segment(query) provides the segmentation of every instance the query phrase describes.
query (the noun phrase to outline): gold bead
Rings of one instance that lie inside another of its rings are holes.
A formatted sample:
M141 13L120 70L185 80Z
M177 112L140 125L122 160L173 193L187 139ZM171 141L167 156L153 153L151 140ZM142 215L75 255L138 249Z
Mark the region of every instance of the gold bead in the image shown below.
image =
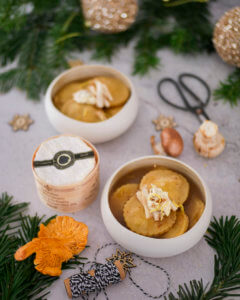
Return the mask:
M91 24L90 27L94 30L106 33L115 33L127 30L131 25L135 21L138 10L138 5L137 0L96 0L82 0L81 3L82 3L83 13L87 24Z
M240 67L240 42L239 44L240 38L240 21L239 17L240 13L240 7L235 7L224 14L220 19L215 26L213 38L213 42L216 50L221 58L226 62L230 64L235 66Z

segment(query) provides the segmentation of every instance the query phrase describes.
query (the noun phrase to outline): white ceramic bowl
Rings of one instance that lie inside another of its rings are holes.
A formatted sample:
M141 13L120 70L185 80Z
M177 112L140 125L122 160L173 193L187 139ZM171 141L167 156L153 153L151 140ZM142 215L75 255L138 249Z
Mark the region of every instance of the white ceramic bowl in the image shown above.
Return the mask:
M131 81L125 75L113 68L100 65L84 65L80 66L74 67L62 73L52 81L47 90L45 97L45 109L50 122L57 131L61 133L67 133L79 135L93 143L102 143L114 139L126 131L132 124L136 117L138 109L138 100L135 89ZM73 81L80 80L97 76L112 76L120 79L130 88L130 96L127 102L117 114L110 118L102 122L92 123L82 122L71 118L65 115L54 106L52 99L53 95L66 84Z
M209 190L204 181L196 171L186 164L178 160L172 158L157 156L144 156L126 163L114 172L107 182L102 193L101 204L101 210L103 221L109 233L115 241L128 250L135 253L143 256L157 258L174 256L187 250L194 246L204 235L209 225L212 213L212 200ZM161 239L146 237L135 233L120 224L113 215L109 206L109 192L118 179L122 177L131 171L138 168L152 166L155 164L163 166L179 172L188 177L198 186L204 198L205 204L205 208L203 213L198 222L189 230L181 236L169 239Z

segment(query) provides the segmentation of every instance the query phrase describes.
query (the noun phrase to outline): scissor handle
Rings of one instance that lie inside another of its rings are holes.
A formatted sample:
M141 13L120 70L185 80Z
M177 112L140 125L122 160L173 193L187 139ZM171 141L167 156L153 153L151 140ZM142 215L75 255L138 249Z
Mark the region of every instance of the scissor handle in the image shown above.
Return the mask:
M211 94L210 88L206 82L203 79L196 75L189 73L183 73L179 75L178 79L181 86L196 100L199 104L200 105L204 107L207 106L210 100L210 96ZM184 82L183 78L193 78L195 79L202 84L205 88L207 92L207 96L205 101L202 101Z
M192 109L191 108L189 105L189 104L184 95L179 87L178 83L174 80L171 78L164 78L158 82L157 89L158 93L160 97L164 101L168 104L173 107L184 111L188 111ZM168 82L174 85L186 107L178 105L174 103L173 103L166 98L162 93L161 88L164 83Z

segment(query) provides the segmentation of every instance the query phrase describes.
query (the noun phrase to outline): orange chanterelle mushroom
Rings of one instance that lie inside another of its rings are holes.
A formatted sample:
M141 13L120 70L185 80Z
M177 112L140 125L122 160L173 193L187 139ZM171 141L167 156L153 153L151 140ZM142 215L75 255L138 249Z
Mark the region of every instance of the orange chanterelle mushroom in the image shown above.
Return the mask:
M32 241L21 247L17 250L14 256L16 260L20 261L25 259L34 253L37 253L34 262L36 270L44 274L52 276L59 276L61 273L62 262L67 261L75 255L80 253L85 247L87 243L88 227L84 223L78 222L72 218L67 216L59 216L52 220L51 220L47 226L41 224L40 229L38 233L38 237L33 239Z

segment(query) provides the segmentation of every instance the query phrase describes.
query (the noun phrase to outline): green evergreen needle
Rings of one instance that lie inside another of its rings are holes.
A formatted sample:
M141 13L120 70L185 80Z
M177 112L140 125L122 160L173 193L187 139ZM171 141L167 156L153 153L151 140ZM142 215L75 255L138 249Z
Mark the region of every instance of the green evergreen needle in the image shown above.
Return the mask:
M60 0L51 1L47 0L38 1L32 0L27 2L31 10L25 9L25 1L0 0L0 66L6 66L15 61L17 66L0 73L0 92L7 92L15 87L25 91L29 99L38 100L49 84L62 70L68 67L67 60L72 54L88 49L93 49L93 58L98 59L105 59L109 61L121 46L125 46L131 42L135 43L134 65L133 70L134 74L144 75L153 68L158 68L160 61L158 51L166 47L170 48L175 52L186 53L190 54L213 50L212 43L212 28L208 4L193 2L167 8L164 1L148 0L139 1L139 15L136 21L127 31L115 34L104 34L94 31L87 27L79 1L73 0L64 1Z
M216 252L214 260L214 277L211 283L204 285L202 279L198 281L194 279L187 284L180 285L177 292L178 297L171 293L164 299L175 300L207 300L224 299L228 297L240 297L239 288L240 290L240 220L235 216L229 217L221 217L218 221L215 217L209 226L208 233L205 238L210 247L212 247ZM234 292L238 289L238 293Z
M219 87L215 90L214 94L215 100L223 100L228 103L232 106L236 106L237 105L239 100L240 100L240 69L236 68L227 78L224 82L220 82Z
M19 262L15 260L13 255L20 246L30 241L37 236L40 223L47 225L50 220L56 216L53 216L45 220L44 216L40 217L36 215L34 216L26 216L22 215L23 211L27 209L28 203L21 203L19 204L13 203L12 198L5 192L0 198L0 281L0 300L9 300L46 299L46 296L51 292L46 290L58 277L47 276L40 273L34 268L34 257L32 256L23 261ZM80 256L77 256L63 264L63 269L71 269L85 261L85 258L81 258ZM11 228L15 228L13 230L10 231ZM9 214L10 218L7 217Z

